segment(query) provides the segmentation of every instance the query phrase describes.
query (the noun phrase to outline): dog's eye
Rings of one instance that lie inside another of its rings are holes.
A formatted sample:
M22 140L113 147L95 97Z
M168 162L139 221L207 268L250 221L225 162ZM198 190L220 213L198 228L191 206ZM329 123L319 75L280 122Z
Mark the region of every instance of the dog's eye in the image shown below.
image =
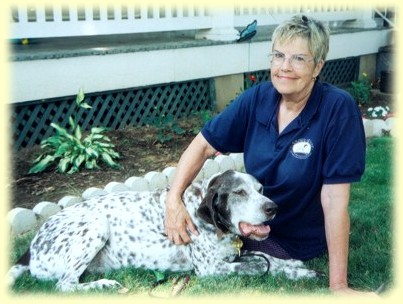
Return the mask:
M263 194L263 190L264 190L263 186L261 186L258 188L258 192L262 194Z
M233 193L240 196L246 196L247 194L245 190L241 189L239 190L235 190Z

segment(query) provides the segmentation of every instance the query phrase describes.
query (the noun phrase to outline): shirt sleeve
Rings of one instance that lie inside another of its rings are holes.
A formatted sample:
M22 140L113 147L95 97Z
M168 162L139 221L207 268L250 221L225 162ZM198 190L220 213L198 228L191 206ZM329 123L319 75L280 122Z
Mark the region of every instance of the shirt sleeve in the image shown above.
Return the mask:
M322 174L323 178L325 184L345 183L356 182L360 180L365 168L365 159L366 147L365 134L362 119L360 113L353 100L347 100L346 102L351 105L336 113L334 121L329 124L329 128L326 137L325 152L325 156Z
M206 123L201 132L207 141L217 150L223 153L227 153L229 152L236 153L243 152L246 132L251 109L251 103L253 103L253 89L249 89L242 94L228 105L222 112Z

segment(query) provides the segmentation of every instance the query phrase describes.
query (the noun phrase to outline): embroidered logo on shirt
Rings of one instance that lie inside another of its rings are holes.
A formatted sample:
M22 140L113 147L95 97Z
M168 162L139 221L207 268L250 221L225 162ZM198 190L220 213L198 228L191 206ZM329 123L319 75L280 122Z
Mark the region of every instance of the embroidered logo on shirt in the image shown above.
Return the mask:
M292 143L291 149L290 149L293 156L299 159L306 159L312 154L313 146L314 148L312 141L309 139L298 139Z

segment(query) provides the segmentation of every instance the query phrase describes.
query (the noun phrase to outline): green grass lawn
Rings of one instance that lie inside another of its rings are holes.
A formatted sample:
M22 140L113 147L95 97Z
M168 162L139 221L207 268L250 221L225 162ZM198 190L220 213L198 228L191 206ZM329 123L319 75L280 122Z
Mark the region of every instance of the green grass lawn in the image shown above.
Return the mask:
M361 182L353 184L350 205L351 225L349 267L349 282L352 287L362 290L376 290L382 283L386 283L388 289L393 288L393 224L392 215L394 206L393 191L393 172L392 167L394 144L392 138L388 137L369 139L367 146L367 162L366 171ZM198 278L192 274L189 285L182 293L187 296L221 294L240 295L262 293L270 293L278 295L289 294L328 294L327 257L325 256L310 261L306 263L308 267L324 272L327 277L319 279L307 279L296 281L291 281L281 275L274 277L268 275L261 277L246 277L235 275L220 277ZM117 280L129 289L129 294L145 294L155 280L154 272L137 269L127 269L108 273L104 275L88 275L84 277L84 281L91 281L98 278L104 277ZM19 294L36 293L55 293L55 282L40 282L26 274L17 280L12 292ZM11 261L15 261L29 246L29 242L33 234L14 239L12 248ZM158 287L157 293L168 294L173 283L169 281ZM174 278L179 274L167 274L167 276ZM102 293L117 293L114 291L102 291ZM92 293L99 293L99 291L92 291Z

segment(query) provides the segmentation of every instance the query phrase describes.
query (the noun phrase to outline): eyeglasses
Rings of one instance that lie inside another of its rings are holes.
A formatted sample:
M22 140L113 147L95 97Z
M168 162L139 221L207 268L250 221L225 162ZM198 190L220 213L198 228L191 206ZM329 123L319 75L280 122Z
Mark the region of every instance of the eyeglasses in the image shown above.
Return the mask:
M289 62L291 66L295 69L303 69L306 67L307 63L314 60L314 58L307 58L306 56L302 55L293 55L289 57L288 58ZM287 58L284 53L277 52L275 52L269 55L272 67L276 67L281 66Z

